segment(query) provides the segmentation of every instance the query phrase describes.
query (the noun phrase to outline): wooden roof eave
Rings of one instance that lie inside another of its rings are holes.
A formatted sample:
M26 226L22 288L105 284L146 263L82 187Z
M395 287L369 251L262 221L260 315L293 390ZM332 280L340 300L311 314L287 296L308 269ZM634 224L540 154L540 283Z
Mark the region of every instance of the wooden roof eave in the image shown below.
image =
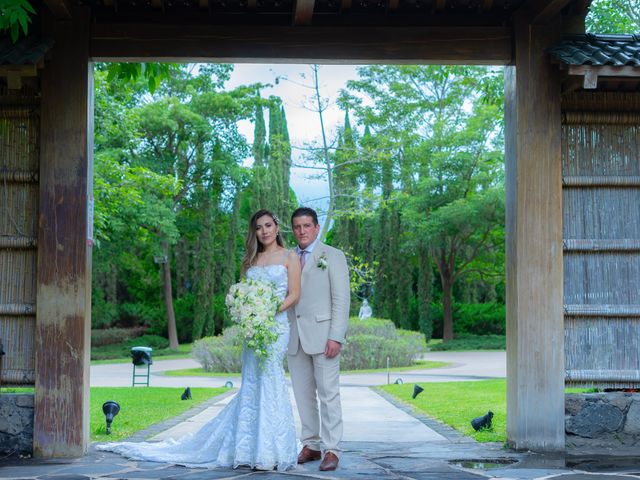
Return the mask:
M69 0L44 0L44 3L46 6L52 13L54 17L59 20L69 19L71 18L72 6Z
M560 68L566 72L568 76L579 77L583 77L582 88L586 90L592 90L598 88L598 78L615 78L636 80L640 81L640 67L628 66L594 65L569 65L560 63Z

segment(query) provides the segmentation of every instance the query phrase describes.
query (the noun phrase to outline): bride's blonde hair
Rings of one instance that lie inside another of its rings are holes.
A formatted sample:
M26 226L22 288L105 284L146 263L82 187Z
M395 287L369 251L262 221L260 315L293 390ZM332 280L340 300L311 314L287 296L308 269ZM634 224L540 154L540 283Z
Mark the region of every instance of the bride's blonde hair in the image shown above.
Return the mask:
M245 254L242 263L242 274L244 275L252 265L259 252L264 251L264 246L257 238L257 220L268 214L271 217L278 228L278 232L276 236L276 242L279 246L284 248L284 242L280 233L280 222L277 216L269 210L261 209L254 213L250 219L245 244Z

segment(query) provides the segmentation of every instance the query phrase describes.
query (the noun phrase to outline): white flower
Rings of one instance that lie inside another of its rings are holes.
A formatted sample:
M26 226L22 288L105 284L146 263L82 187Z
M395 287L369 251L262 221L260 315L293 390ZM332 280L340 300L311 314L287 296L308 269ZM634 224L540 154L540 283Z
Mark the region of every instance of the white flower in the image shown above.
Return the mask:
M280 303L273 283L250 279L247 279L231 286L225 300L230 315L233 321L238 324L241 332L245 338L247 346L252 349L262 361L267 354L269 346L277 340L275 315Z
M324 251L318 259L317 263L317 267L325 271L328 266L328 260Z

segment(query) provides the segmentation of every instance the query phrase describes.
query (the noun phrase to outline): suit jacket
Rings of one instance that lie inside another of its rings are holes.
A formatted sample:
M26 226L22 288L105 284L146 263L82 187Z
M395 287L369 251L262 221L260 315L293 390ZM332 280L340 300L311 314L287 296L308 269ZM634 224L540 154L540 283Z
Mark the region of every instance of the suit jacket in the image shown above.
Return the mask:
M350 301L350 281L346 258L342 251L322 243L318 242L306 260L302 271L301 282L301 294L298 304L288 310L288 315L291 327L288 353L292 355L296 353L300 342L304 352L310 355L324 353L328 338L344 344L348 324ZM318 264L322 257L327 267L322 269Z

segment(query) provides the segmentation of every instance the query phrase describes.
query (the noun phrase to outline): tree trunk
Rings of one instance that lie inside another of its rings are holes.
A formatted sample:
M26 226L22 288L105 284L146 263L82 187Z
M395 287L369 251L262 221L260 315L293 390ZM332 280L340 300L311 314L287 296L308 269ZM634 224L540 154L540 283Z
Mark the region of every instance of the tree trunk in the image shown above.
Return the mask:
M445 342L453 339L453 329L452 306L452 284L451 279L441 274L442 285L443 321L443 341Z
M163 272L163 290L166 310L167 312L167 321L169 344L170 348L174 350L178 350L179 346L177 335L177 330L174 310L173 306L172 293L171 270L169 255L169 247L167 242L162 242L162 249L166 259L166 262L161 264Z
M426 341L430 340L432 336L433 328L431 319L429 315L429 308L431 300L432 278L432 267L428 253L425 248L419 248L418 253L419 264L418 265L418 302L420 330L425 334Z
M335 190L333 174L333 165L330 156L327 142L323 116L324 107L322 105L322 99L319 90L318 65L313 65L312 70L314 74L314 95L317 105L317 111L319 118L323 143L323 159L326 168L329 193L329 201L325 219L320 233L318 238L321 242L325 241L334 213L335 203Z

